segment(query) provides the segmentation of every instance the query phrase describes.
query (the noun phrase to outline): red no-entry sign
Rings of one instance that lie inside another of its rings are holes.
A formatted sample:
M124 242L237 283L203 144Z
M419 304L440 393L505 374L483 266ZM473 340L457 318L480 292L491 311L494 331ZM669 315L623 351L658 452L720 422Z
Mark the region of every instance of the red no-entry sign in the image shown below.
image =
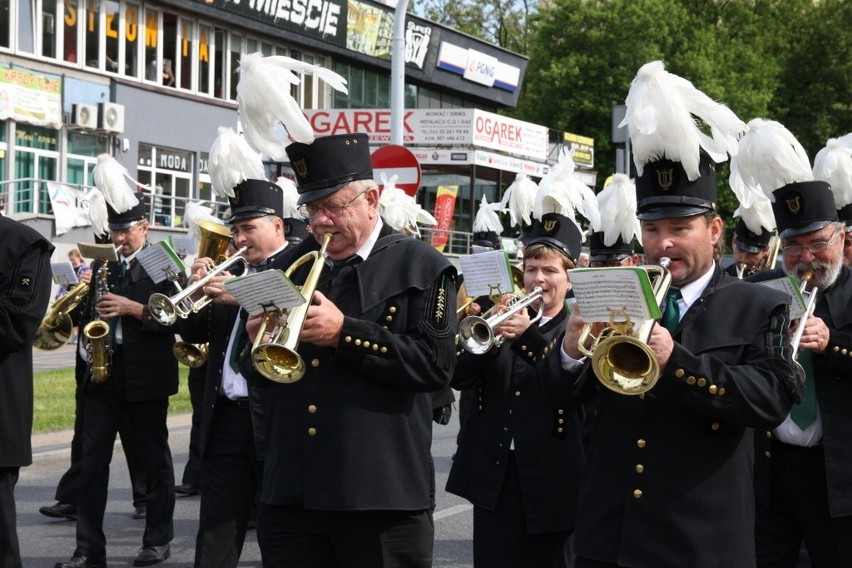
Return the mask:
M378 148L371 156L375 181L383 190L382 172L389 181L393 175L397 175L396 186L414 197L420 186L421 176L420 164L412 152L403 146L397 145L388 145Z

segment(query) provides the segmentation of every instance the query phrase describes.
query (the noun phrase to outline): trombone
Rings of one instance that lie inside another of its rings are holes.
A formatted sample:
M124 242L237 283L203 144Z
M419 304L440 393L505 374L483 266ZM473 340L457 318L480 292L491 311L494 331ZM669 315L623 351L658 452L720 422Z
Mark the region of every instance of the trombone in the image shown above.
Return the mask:
M809 317L814 313L818 292L818 288L813 288L809 291L806 291L807 284L812 279L814 274L812 270L806 270L803 274L800 286L800 291L803 296L807 296L807 301L805 313L800 318L791 340L792 354L793 363L797 378L803 383L806 379L806 373L803 367L798 360L798 356L799 346Z
M478 355L486 353L495 346L500 346L504 340L503 336L495 334L494 329L515 314L541 299L543 290L539 287L535 287L532 292L524 296L515 298L510 302L505 311L492 315L486 319L480 316L470 316L462 320L459 325L458 332L459 341L463 348L469 352ZM537 322L541 319L543 311L543 303L539 308L537 315L531 319L531 323Z
M297 351L301 331L324 265L324 254L333 237L332 233L325 233L320 250L308 252L299 258L284 271L284 275L289 278L300 267L309 262L314 262L301 289L301 293L306 301L302 304L291 309L287 319L287 324L283 326L277 321L282 312L277 309L266 312L255 340L251 354L254 367L264 377L274 382L283 383L292 383L301 379L305 371L304 361ZM265 344L263 340L268 331L271 336Z
M627 315L625 309L611 311L608 325L596 337L591 333L592 323L585 324L578 341L578 348L580 352L591 358L591 366L602 385L618 394L631 395L642 394L652 389L661 375L661 370L655 355L648 344L656 320L650 319L634 324ZM671 275L668 269L671 260L667 257L662 257L658 266L648 266L644 267L652 282L655 300L659 306L664 303L667 292L671 284ZM591 345L586 346L591 337Z

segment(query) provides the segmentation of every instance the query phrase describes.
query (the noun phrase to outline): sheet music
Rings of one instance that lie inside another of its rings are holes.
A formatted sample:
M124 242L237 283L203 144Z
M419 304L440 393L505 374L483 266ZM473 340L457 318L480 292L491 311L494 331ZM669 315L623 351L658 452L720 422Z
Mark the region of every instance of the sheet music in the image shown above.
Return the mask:
M77 247L80 252L82 257L92 259L100 259L108 261L117 261L118 259L117 252L115 246L111 244L79 243L78 241Z
M513 292L514 286L507 254L503 251L490 251L461 257L459 260L464 278L464 284L467 291L467 295L471 297L488 296Z
M224 287L250 315L256 315L276 309L282 310L300 305L306 301L297 286L288 279L281 270L267 270L257 273L233 278L224 282Z
M188 235L173 235L169 237L171 245L175 252L179 257L184 258L191 255L195 255L196 251L196 246L192 237Z
M141 250L136 257L154 283L160 283L167 279L172 279L185 271L185 267L167 241L162 241L154 245L147 247Z
M51 266L54 282L59 285L67 288L78 283L79 282L75 270L69 261L52 263Z
M656 302L648 274L644 269L633 267L614 267L610 268L585 268L570 270L569 275L576 302L580 309L584 322L608 322L613 314L625 315L635 323L660 317L660 309Z
M784 292L791 298L790 307L790 316L791 320L795 320L801 317L807 311L806 302L800 290L799 285L794 276L790 275L781 278L763 281L759 282L759 284Z

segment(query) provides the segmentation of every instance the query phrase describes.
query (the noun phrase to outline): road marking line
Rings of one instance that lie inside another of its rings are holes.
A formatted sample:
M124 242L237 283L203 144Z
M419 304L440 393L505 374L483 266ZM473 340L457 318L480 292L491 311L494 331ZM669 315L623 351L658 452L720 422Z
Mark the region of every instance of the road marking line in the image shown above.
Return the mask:
M433 515L433 520L439 520L451 516L463 513L470 510L474 507L469 504L459 504L440 511L436 511Z

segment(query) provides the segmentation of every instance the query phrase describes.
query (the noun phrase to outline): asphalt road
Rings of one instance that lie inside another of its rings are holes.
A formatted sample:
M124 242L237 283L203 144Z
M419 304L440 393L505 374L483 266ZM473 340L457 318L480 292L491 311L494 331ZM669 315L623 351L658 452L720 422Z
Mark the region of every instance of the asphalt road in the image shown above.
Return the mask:
M16 492L18 529L24 568L51 568L55 562L69 558L75 547L75 522L49 519L38 512L40 506L54 503L54 491L69 462L71 431L33 435L34 464L22 469ZM472 567L472 510L468 502L443 491L455 446L455 439L458 429L457 412L448 426L434 425L433 451L438 491L436 496L434 566L452 568ZM131 494L126 464L118 441L111 469L109 498L104 525L107 541L108 562L112 566L131 566L141 544L144 522L132 519ZM178 497L174 517L175 538L172 543L171 558L161 566L192 566L200 497ZM190 415L178 415L170 418L170 444L174 459L176 480L178 484L187 458ZM66 366L65 360L73 361L73 350L63 348L49 354L36 352L35 361L38 369ZM254 533L250 530L239 567L261 567L260 556Z

